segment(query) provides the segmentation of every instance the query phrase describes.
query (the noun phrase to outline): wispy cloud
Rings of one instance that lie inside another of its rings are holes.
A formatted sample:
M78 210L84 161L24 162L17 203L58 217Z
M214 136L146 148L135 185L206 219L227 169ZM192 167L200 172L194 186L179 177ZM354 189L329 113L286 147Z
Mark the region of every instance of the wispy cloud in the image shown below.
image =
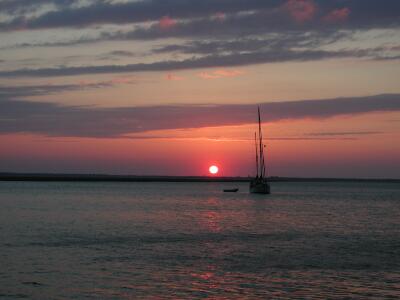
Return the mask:
M328 136L350 136L369 135L373 135L382 134L382 132L378 131L348 131L344 132L314 132L306 134L306 135L311 136L323 136L321 137Z
M125 57L133 57L138 55L134 52L130 51L119 50L115 50L113 51L112 51L104 55L114 56Z
M209 21L214 19L216 22L227 21L233 16L237 19L245 16L245 12L254 12L252 25L259 28L267 22L276 30L286 29L291 24L305 23L315 29L319 27L324 16L332 12L345 12L340 10L345 8L351 11L351 21L346 25L350 28L360 27L389 26L399 26L398 14L400 3L396 0L387 0L383 3L379 0L349 0L345 1L333 0L275 0L271 1L259 0L213 0L191 1L169 0L167 6L164 0L130 1L117 2L105 1L92 1L85 5L80 1L67 0L53 1L47 0L29 1L25 0L15 1L0 1L0 7L14 14L14 18L0 25L0 30L30 30L34 29L71 27L78 28L104 24L134 24L152 21L160 25L159 21L167 16L171 20L180 19L186 21L202 18ZM40 14L40 4L52 3L57 8ZM196 34L194 29L191 34ZM16 14L26 12L27 14ZM222 18L214 16L225 16ZM263 27L267 29L272 27Z
M400 20L397 13L400 9L400 1L387 0L384 5L379 0L349 0L345 1L333 0L276 0L272 1L258 0L213 0L191 1L169 0L167 6L164 0L130 1L82 1L64 0L60 1L42 0L36 3L44 5L51 5L52 9L46 10L35 9L28 0L14 1L4 1L0 3L10 3L11 11L20 11L22 15L16 13L0 25L0 30L36 30L52 28L88 28L86 33L61 36L59 40L26 41L20 40L14 45L4 46L17 48L40 47L65 47L105 41L119 41L158 40L160 46L146 49L141 53L117 49L99 57L106 61L103 66L96 57L90 58L87 66L53 68L48 64L49 68L32 69L32 68L1 71L0 77L41 76L60 76L109 73L153 71L172 71L185 69L220 68L279 62L306 61L345 57L381 60L399 60L398 49L387 53L375 49L349 48L327 47L336 42L346 42L358 32L372 29L387 28L397 30L400 26ZM145 55L149 56L145 63L141 63L139 59L128 65L110 65L111 61L129 57L136 58ZM36 12L23 14L29 8ZM203 74L210 79L214 74ZM165 44L171 42L170 38L178 38L173 40L174 44Z
M28 13L36 10L40 10L42 5L52 5L56 7L61 10L66 8L81 1L79 0L37 0L33 1L29 0L2 0L0 3L0 11L5 12L9 14L19 14Z
M257 37L247 37L237 36L214 39L198 40L190 40L183 43L166 44L151 49L150 53L169 53L204 54L245 51L254 51L266 48L274 48L311 47L315 48L331 44L339 40L348 39L352 37L351 31L343 31L325 30L323 31L304 32L298 31L288 32L277 34L273 33L263 34ZM134 39L134 31L116 31L112 32L105 32L101 33L96 36L85 36L74 39L62 41L51 41L31 43L21 43L0 48L1 49L38 47L54 47L77 46L95 42L106 41L114 41L118 40L127 41ZM107 53L107 55L122 56L138 56L135 52L123 50L117 50Z
M177 81L184 80L184 77L180 76L177 75L172 73L168 73L165 77L167 80L172 81Z
M184 105L112 108L102 108L79 106L65 106L49 103L22 101L13 100L2 97L0 101L0 133L15 133L24 132L52 136L118 137L130 134L158 130L210 127L249 124L255 122L256 108L255 104L231 105ZM316 119L327 118L340 115L353 115L374 112L387 112L400 111L400 94L389 94L363 97L277 102L259 104L261 108L264 122L269 122L290 119L297 119L312 118Z
M91 66L48 68L30 69L22 69L7 71L0 71L0 77L4 78L21 77L39 77L68 76L88 74L130 73L139 72L170 71L190 69L197 69L214 67L229 67L292 61L306 61L336 58L355 58L378 59L399 59L399 56L380 56L374 49L358 50L347 50L347 49L336 51L314 50L267 49L246 53L234 53L223 55L213 55L213 54L181 60L169 60L150 63L140 63L124 65L103 65Z
M292 17L297 21L300 22L304 22L312 20L316 14L317 8L316 4L311 0L288 0L286 4L284 6Z
M94 89L109 88L121 84L136 84L138 80L134 78L126 77L117 77L111 79L107 81L88 81L82 80L78 82L74 83L66 84L52 84L52 83L37 85L21 85L9 86L0 85L0 100L17 99L28 97L37 96L56 94L63 92L67 92L80 91L90 89Z
M345 7L344 8L338 9L336 9L328 13L323 19L324 20L328 22L342 22L346 21L349 17L351 12L349 8Z
M166 6L165 0L149 0L147 1L120 2L114 3L103 1L95 1L90 5L60 8L60 9L51 11L28 18L16 18L9 22L3 23L1 27L5 30L50 28L71 27L82 27L103 24L131 24L152 21L157 21L166 16L173 18L183 18L185 19L211 15L221 11L225 12L232 13L253 9L263 9L274 6L262 0L215 0L190 1L170 0ZM23 0L18 7L21 8L28 5L32 7L32 1ZM57 1L38 0L42 2L51 2L56 3ZM13 9L17 9L17 4L15 4Z
M94 82L96 83L81 82L73 84L55 84L33 85L5 86L0 86L0 99L22 98L26 97L35 96L54 94L62 92L77 91L86 89L101 88L110 87L114 84L110 81L105 82Z
M214 141L221 142L252 142L255 140L252 138L242 138L222 137L224 136L216 137L203 136L201 137L185 137L174 135L138 135L134 135L119 136L114 138L120 138L138 140L150 140L154 139L181 140L187 141L200 140ZM315 137L293 136L276 136L270 137L266 138L270 141L316 141L339 140L357 140L357 137Z
M198 74L199 77L205 79L217 79L229 77L236 77L243 74L243 71L236 70L222 69L218 69L220 70L216 70L209 72L202 72Z
M173 27L177 24L176 20L173 19L168 16L163 16L159 21L159 27L163 30L167 30Z

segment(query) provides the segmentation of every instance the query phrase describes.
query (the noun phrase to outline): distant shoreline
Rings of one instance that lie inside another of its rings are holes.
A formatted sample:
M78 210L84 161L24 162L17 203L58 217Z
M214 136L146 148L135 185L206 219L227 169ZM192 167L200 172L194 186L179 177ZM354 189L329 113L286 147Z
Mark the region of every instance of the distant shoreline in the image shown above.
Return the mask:
M114 175L92 174L64 174L30 173L0 173L0 181L22 181L45 182L249 182L251 178L249 177L227 177L193 176L147 176L125 175ZM382 179L346 178L313 178L285 177L278 177L274 176L267 179L271 182L377 182L400 183L400 179Z

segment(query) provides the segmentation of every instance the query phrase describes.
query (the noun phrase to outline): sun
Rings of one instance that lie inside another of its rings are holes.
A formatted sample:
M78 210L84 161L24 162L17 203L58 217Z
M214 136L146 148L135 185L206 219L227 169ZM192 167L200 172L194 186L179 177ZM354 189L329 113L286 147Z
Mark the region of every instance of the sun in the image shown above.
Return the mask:
M218 173L219 169L217 166L213 165L209 167L209 171L211 175L212 174L214 175Z

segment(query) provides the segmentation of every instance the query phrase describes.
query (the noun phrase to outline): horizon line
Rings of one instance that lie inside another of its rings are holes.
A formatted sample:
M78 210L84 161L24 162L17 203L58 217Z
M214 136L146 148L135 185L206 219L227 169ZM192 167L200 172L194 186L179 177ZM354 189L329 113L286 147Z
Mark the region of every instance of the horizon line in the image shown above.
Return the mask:
M89 173L51 173L31 172L27 173L15 172L0 172L0 181L70 181L94 182L98 181L121 182L246 182L255 176L218 176L196 175L134 175ZM314 181L333 182L337 181L358 182L387 182L400 183L400 178L376 178L370 177L366 178L352 177L319 177L275 176L267 176L268 180L272 182L299 182L303 181L310 182Z

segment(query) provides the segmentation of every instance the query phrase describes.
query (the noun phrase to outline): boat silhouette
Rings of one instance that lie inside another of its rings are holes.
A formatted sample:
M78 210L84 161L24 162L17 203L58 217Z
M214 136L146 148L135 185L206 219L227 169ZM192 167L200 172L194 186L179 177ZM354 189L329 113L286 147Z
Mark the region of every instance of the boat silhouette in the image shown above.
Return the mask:
M256 161L256 176L250 181L250 185L249 187L250 193L265 194L270 194L270 186L268 182L267 183L264 153L265 144L264 146L263 142L263 138L262 134L261 123L260 109L258 106L258 137L255 131L255 139Z
M236 192L240 189L238 188L233 188L231 189L225 189L222 191L227 192Z

